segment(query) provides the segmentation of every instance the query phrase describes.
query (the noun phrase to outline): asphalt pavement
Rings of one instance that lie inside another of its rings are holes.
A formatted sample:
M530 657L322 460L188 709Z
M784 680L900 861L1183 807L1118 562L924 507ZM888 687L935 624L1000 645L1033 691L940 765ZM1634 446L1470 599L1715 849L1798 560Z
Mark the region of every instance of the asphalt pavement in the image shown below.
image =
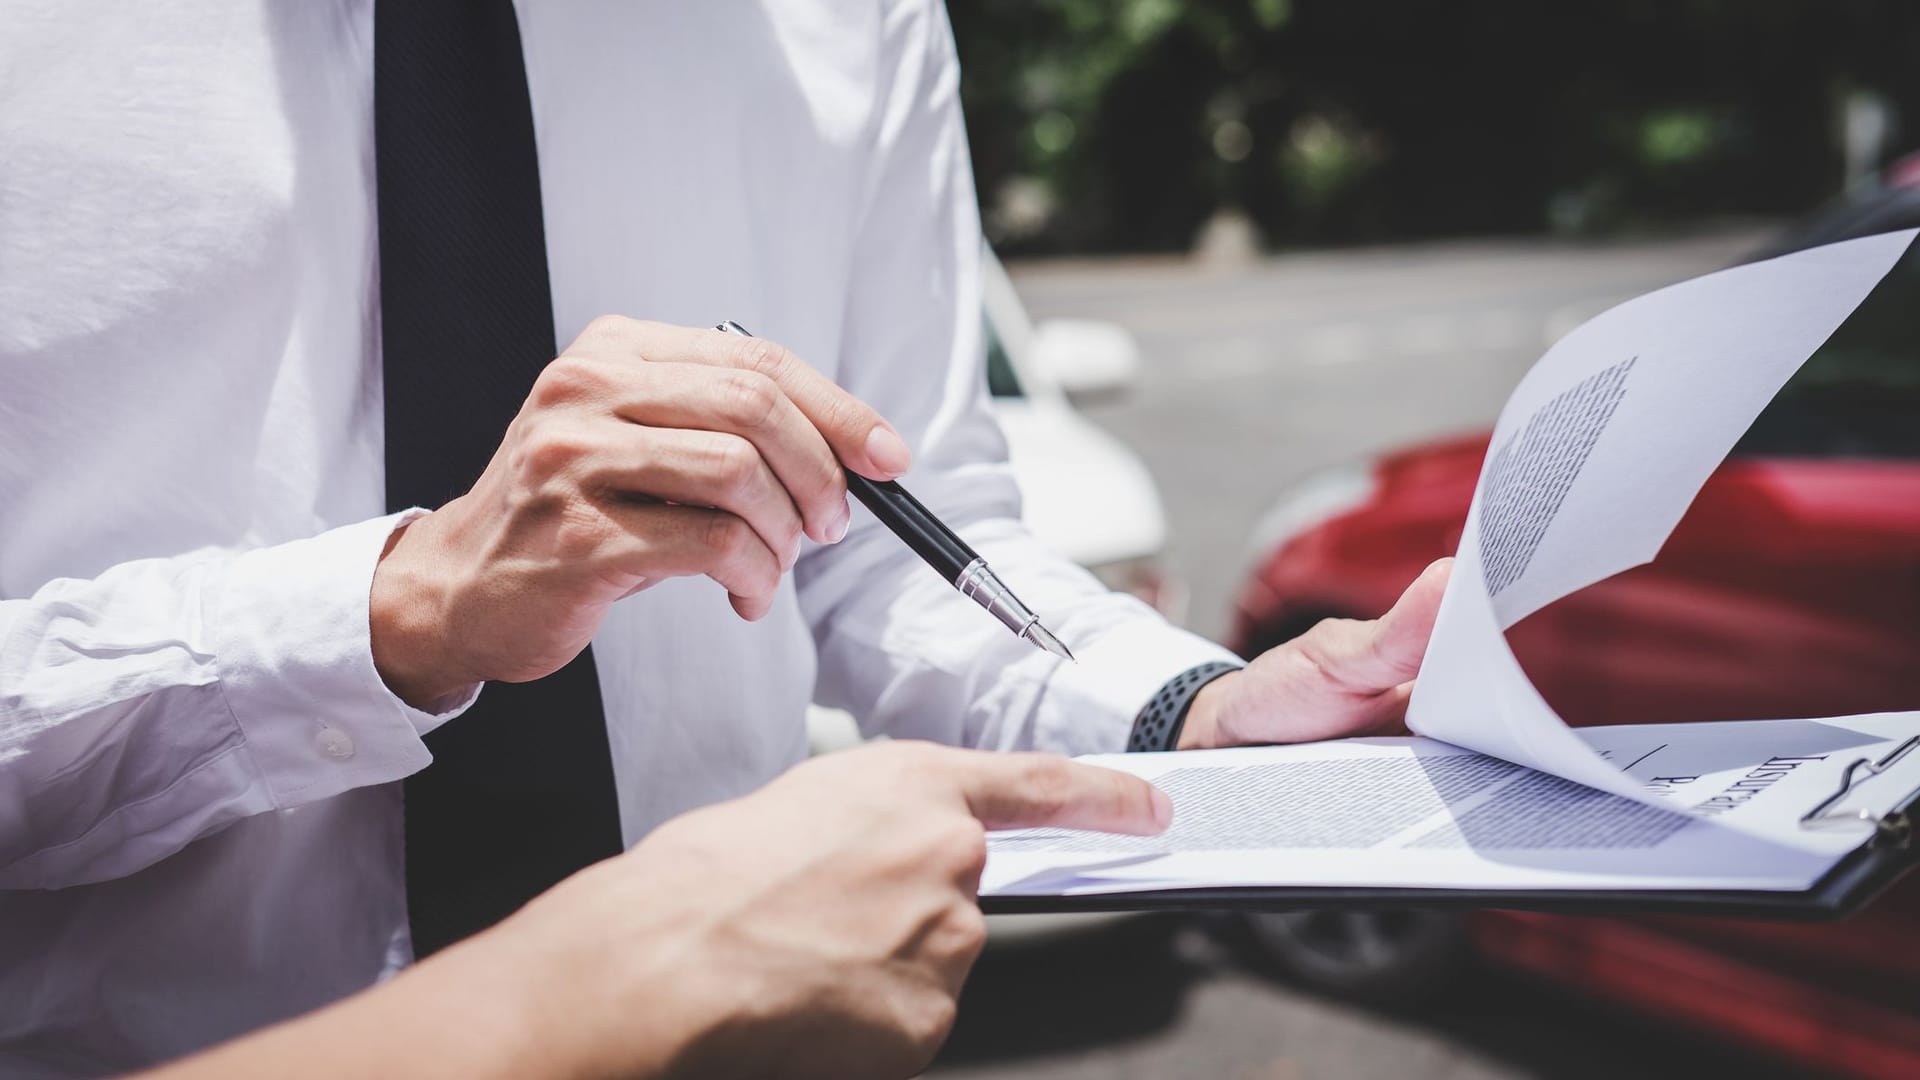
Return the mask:
M1171 566L1192 585L1191 626L1212 636L1225 632L1233 592L1247 567L1248 533L1262 512L1311 471L1431 437L1489 427L1513 385L1553 340L1597 313L1632 296L1727 265L1753 249L1770 230L1750 225L1655 241L1576 244L1544 240L1476 241L1294 254L1236 266L1206 266L1181 258L1017 263L1009 270L1036 320L1055 315L1113 320L1135 332L1146 363L1138 386L1116 402L1088 404L1085 413L1139 451L1160 486L1171 524Z
M1312 471L1424 439L1489 426L1513 384L1554 339L1615 302L1736 261L1767 233L1745 225L1652 240L1587 243L1541 240L1479 241L1294 254L1223 267L1177 258L1053 261L1009 267L1033 314L1112 319L1135 332L1146 358L1140 384L1120 400L1087 406L1087 415L1138 449L1161 487L1171 524L1169 563L1192 587L1191 626L1206 634L1225 632L1234 591L1248 566L1247 535L1264 510ZM1152 916L992 943L963 999L959 1025L931 1075L954 1080L1136 1080L1189 1077L1253 1080L1430 1077L1464 1080L1739 1075L1750 1080L1792 1075L1717 1044L1559 988L1473 970L1442 1001L1390 1010L1331 1000L1271 975L1202 920Z

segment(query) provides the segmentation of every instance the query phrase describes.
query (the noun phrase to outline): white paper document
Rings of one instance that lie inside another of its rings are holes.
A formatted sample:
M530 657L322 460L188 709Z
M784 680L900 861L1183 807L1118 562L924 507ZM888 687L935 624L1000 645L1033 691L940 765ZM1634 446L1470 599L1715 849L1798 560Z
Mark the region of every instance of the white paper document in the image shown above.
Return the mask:
M1456 564L1409 714L1409 726L1417 732L1633 798L1639 788L1577 738L1542 699L1519 666L1500 631L1550 601L1653 558L1705 481L1783 384L1854 310L1911 245L1914 229L1821 247L1707 275L1629 301L1600 315L1561 340L1528 372L1501 412L1460 544Z
M1408 717L1417 738L1348 740L1314 745L1088 758L1156 781L1175 803L1175 825L1161 838L1129 838L1066 830L1021 830L992 835L983 895L1052 895L1237 886L1376 886L1479 889L1807 889L1868 836L1870 824L1808 829L1803 815L1840 788L1854 762L1890 759L1920 730L1920 712L1827 719L1569 729L1539 695L1508 648L1503 629L1553 600L1654 557L1703 484L1766 404L1910 248L1914 229L1836 244L1714 273L1623 303L1560 340L1523 379L1499 417ZM1884 813L1882 802L1920 790L1920 750L1896 759L1846 807Z
M1483 889L1806 889L1864 838L1859 828L1805 830L1798 818L1839 787L1843 771L1859 757L1882 758L1920 728L1920 713L1838 719L1590 728L1577 733L1593 750L1630 767L1645 799L1616 796L1504 760L1425 738L1349 740L1300 746L1090 757L1084 760L1149 778L1167 792L1176 810L1169 832L1145 839L1054 828L994 834L982 893L1063 895L1173 888L1288 886L1363 886ZM1920 788L1920 753L1913 753L1860 792L1848 808L1885 812L1887 799Z

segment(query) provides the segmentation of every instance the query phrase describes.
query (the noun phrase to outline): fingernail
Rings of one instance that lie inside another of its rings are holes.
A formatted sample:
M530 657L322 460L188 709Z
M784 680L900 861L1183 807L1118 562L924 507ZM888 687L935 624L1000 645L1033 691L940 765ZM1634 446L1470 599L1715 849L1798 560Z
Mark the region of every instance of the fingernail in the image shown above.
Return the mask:
M884 424L871 430L865 447L868 458L877 467L895 477L906 473L911 465L910 451L900 436Z
M850 507L843 503L836 521L829 526L827 543L838 543L845 537L849 529L851 516Z
M1150 796L1155 821L1161 831L1165 831L1171 825L1174 811L1170 798L1157 787L1152 787Z
M1151 791L1151 798L1154 820L1159 830L1164 832L1172 824L1174 809L1169 797L1157 787L1153 787Z
M795 565L802 546L802 535L796 535L791 544L784 562L784 569L791 570Z

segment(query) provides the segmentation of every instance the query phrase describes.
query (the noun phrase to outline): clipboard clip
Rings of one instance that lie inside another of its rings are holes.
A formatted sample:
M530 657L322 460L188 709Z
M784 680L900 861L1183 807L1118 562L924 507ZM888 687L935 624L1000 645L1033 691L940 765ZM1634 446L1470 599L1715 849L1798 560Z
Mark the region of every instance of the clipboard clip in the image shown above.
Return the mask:
M1881 817L1864 808L1848 811L1833 810L1865 782L1883 773L1920 746L1920 734L1909 738L1877 760L1866 758L1855 759L1843 772L1838 790L1808 811L1800 820L1801 827L1815 829L1842 827L1866 823L1875 829L1873 845L1904 848L1912 841L1913 827L1909 814L1904 808Z

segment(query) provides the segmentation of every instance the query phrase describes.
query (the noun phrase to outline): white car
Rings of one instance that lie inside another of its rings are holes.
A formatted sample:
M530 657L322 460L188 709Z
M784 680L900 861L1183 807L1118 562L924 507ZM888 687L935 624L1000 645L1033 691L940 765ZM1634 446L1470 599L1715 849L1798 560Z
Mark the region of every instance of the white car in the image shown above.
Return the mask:
M1130 448L1080 415L1072 401L1115 395L1132 386L1140 366L1139 348L1128 330L1108 322L1054 318L1034 326L1001 264L990 250L983 250L982 292L989 386L995 413L1007 436L1012 466L1023 495L1025 523L1040 542L1091 570L1112 588L1137 594L1176 622L1184 618L1185 592L1166 577L1162 558L1167 539L1167 525L1159 494L1143 462Z

